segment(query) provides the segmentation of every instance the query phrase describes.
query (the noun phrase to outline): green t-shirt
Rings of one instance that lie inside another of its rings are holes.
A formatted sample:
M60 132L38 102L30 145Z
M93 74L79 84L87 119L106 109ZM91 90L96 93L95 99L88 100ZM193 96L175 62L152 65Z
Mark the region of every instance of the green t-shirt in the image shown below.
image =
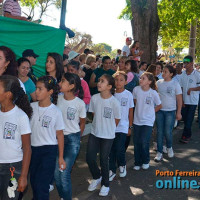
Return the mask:
M29 78L25 83L24 81L25 90L26 88L26 93L28 96L29 101L31 101L31 98L32 100L30 93L31 95L34 91L35 93L36 87L32 80Z
M107 71L102 68L98 68L96 69L92 72L96 75L95 82L97 83L100 77L104 74L108 74L112 76L112 75L116 72L111 69L107 70ZM98 91L97 87L93 88L92 87L91 94L93 95L98 93Z

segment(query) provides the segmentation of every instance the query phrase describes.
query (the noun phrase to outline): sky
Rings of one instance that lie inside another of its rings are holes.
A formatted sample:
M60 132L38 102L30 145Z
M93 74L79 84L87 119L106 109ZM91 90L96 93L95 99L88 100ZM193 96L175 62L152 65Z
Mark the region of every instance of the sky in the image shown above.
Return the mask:
M112 50L119 48L121 49L124 46L126 37L132 37L131 22L122 19L118 19L119 14L120 16L121 11L125 6L125 0L67 0L66 26L71 29L76 29L77 31L86 33L91 35L93 43L97 44L98 43L106 43L112 46ZM59 27L60 21L60 12L54 8L50 8L47 14L52 17L43 16L43 24L52 25L50 26Z

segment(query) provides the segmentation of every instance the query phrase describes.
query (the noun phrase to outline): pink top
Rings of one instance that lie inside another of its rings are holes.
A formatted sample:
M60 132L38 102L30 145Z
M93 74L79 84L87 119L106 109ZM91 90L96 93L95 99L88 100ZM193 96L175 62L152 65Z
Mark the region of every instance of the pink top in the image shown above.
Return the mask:
M134 77L134 74L132 72L128 72L127 75L127 83L131 82Z
M89 87L87 83L84 79L81 79L81 85L83 89L84 93L84 95L83 100L86 105L88 105L90 103L91 97Z

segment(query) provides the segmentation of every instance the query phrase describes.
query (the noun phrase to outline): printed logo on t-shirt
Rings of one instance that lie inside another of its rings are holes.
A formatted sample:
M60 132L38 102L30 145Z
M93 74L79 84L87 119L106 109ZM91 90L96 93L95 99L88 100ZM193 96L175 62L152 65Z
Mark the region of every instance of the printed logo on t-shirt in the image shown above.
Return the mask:
M50 123L52 119L51 117L44 115L43 118L42 123L42 127L49 128Z
M146 97L146 104L150 105L152 100L152 97Z
M112 109L108 107L104 107L104 113L103 117L107 118L111 118Z
M167 87L167 92L168 94L172 94L172 87Z
M75 119L75 115L77 111L75 108L68 107L67 112L67 119L70 120L74 120Z
M15 138L15 130L17 129L17 125L10 123L6 122L5 125L4 130L3 139L10 139L14 140Z
M193 83L193 80L191 79L189 79L189 83Z
M126 98L122 98L121 101L121 106L127 106L128 99Z

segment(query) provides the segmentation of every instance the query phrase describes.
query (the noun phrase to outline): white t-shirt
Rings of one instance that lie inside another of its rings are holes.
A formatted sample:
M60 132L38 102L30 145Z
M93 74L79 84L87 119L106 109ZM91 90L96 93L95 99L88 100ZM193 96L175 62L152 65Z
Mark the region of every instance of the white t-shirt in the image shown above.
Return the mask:
M136 86L133 91L133 96L137 101L136 105L135 106L134 119L133 123L136 125L138 125L143 126L141 125L153 126L155 119L155 106L160 105L161 103L158 93L154 90L150 88L148 91L143 91L141 87L142 86Z
M172 80L179 82L180 82L180 76L183 74L176 74L178 75L174 76Z
M25 112L16 106L13 109L7 112L1 112L0 110L0 163L12 163L22 161L23 157L22 142L21 136L26 134L30 134L31 130L28 117Z
M126 56L128 57L130 53L130 49L128 45L124 45L126 46L123 46L122 51L122 56L124 51L125 53L126 51Z
M141 76L145 71L141 70L139 70L139 79Z
M23 83L20 79L18 79L21 87L22 87L25 93L26 93L26 91L25 87Z
M130 94L132 93L126 90L122 91L124 92L119 93L115 93L115 98L119 101L121 109L121 119L117 127L115 132L128 133L129 123L129 109L134 107L133 98L132 94Z
M109 139L113 139L115 138L115 134L116 126L115 119L120 119L121 117L121 113L119 101L113 96L107 99L103 99L100 94L93 95L91 99L89 110L89 112L90 112L94 113L94 117L91 128L91 134L92 134L99 138Z
M32 133L31 136L31 145L37 147L37 146L52 145L57 145L56 132L58 130L64 130L64 124L62 114L59 108L53 104L47 107L40 107L38 103L39 102L32 102L31 105L33 109L33 113L32 117L30 121Z
M182 94L182 91L180 85L177 81L172 80L167 82L168 81L164 81L164 79L162 79L157 81L158 93L159 93L162 105L162 106L161 110L166 111L172 111L176 110L176 95Z
M161 72L158 76L157 74L157 78L159 79L163 79L162 74Z
M191 91L190 95L187 94L188 89L191 88L195 88L200 86L200 73L198 71L194 70L193 71L189 76L188 74L187 76L186 71L183 71L181 76L180 77L180 85L183 89L183 98L184 104L193 105L198 105L199 97L199 91Z
M64 95L59 95L58 100L57 106L59 107L62 112L63 117L65 126L64 133L64 135L68 135L72 133L75 133L80 132L80 125L79 127L80 118L86 118L86 114L85 103L80 98L76 97L72 100L66 100L64 99Z

